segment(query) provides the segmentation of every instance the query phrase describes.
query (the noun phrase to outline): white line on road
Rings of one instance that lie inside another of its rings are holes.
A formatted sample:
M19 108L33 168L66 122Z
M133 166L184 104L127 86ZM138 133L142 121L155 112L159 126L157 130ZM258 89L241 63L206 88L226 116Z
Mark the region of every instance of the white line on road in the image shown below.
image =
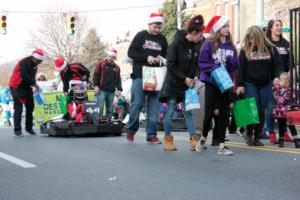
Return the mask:
M15 164L24 168L34 168L37 166L35 165L25 161L9 155L2 152L0 152L0 158L1 158Z

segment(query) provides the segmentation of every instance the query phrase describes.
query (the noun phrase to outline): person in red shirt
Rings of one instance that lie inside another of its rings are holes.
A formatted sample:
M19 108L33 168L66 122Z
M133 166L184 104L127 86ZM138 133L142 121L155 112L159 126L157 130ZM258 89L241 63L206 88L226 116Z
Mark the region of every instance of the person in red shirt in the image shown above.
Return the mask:
M36 82L35 78L37 71L37 67L41 62L45 60L46 57L44 51L40 49L37 49L32 52L32 55L29 56L20 60L16 66L10 78L9 85L13 99L14 103L14 132L16 136L23 136L22 131L21 123L22 117L23 105L25 105L26 111L25 119L26 117L25 125L25 129L29 134L36 135L35 131L32 129L33 123L33 115L34 105L33 94L39 90L39 87Z

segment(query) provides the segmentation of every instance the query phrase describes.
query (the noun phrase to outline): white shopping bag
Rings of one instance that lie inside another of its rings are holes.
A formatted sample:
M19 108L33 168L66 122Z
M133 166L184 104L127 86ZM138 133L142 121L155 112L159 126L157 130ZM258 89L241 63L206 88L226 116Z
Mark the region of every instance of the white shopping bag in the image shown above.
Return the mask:
M166 66L159 67L155 67L143 66L143 72L142 70L143 76L143 90L146 91L160 91L162 87L166 73L167 68L166 67Z

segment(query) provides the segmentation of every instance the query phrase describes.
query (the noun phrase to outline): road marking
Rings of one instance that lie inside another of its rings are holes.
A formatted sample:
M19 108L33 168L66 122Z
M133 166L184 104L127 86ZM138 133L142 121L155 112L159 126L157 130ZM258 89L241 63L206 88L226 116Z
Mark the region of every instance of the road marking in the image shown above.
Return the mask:
M9 155L2 152L0 152L0 158L1 158L10 162L17 165L22 167L25 168L34 168L37 166L35 165L25 161Z
M274 152L281 153L296 154L300 155L300 149L284 147L285 148L281 148L274 146L264 146L260 147L254 146L249 146L244 143L228 141L227 143L226 141L226 146L239 148L246 149L256 150ZM189 137L179 136L174 136L174 140L181 141L190 141L190 139ZM144 137L147 135L144 133L139 133L136 135ZM163 135L159 135L157 136L161 139L163 139L164 136ZM207 143L210 143L211 141L212 140L208 140Z

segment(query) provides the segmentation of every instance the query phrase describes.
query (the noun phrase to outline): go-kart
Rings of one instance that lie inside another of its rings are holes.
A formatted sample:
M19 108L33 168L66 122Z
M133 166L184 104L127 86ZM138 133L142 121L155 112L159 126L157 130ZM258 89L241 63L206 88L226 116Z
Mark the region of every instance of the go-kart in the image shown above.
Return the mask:
M112 118L108 116L100 116L99 108L95 101L83 101L83 107L86 114L85 119L80 122L76 122L75 120L70 119L69 114L66 114L52 119L45 122L40 123L40 130L41 134L47 134L50 136L83 136L114 135L119 136L122 134L122 130L124 125L120 120Z

